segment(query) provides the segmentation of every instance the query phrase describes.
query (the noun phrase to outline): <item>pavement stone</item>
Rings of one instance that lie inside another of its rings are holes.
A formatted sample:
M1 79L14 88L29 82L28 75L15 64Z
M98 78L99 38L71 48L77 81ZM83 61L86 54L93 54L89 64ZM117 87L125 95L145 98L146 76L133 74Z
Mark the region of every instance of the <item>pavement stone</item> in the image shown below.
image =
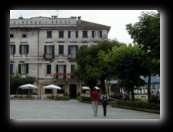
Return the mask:
M143 111L138 111L130 109L126 109L115 107L113 107L110 105L107 106L107 115L103 117L103 110L102 105L98 105L98 116L94 116L94 112L93 111L92 106L90 103L86 103L80 102L74 99L72 99L68 101L52 100L10 100L10 119L18 120L22 119L31 120L29 119L35 120L39 119L44 120L53 120L51 119L58 120L69 120L73 119L82 120L108 120L131 119L151 119L160 120L160 114L156 113L152 113Z

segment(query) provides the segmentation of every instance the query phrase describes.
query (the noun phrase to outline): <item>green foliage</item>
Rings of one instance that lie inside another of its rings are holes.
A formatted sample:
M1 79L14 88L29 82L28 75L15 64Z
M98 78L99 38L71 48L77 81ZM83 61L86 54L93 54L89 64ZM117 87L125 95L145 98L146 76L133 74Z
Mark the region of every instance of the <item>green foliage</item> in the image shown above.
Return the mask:
M160 112L160 104L158 103L150 103L143 101L139 100L131 101L127 101L119 100L118 103L118 105L126 106L139 108L148 109L155 110L159 110Z
M65 91L64 96L69 96L67 92L66 93Z
M135 43L136 42L141 48L147 52L149 58L151 58L151 60L155 58L156 60L160 60L160 12L154 13L156 12L149 12L145 13L142 13L140 17L139 18L139 22L135 23L134 25L130 24L128 24L127 23L126 28L128 32L131 36L132 40L133 38ZM152 73L160 74L160 61L156 61L155 66L152 70L149 65L148 68L150 68L150 71ZM146 64L146 67L148 63L150 65L150 63L148 61Z
M94 45L89 47L83 46L80 47L78 51L76 56L77 62L77 66L75 72L75 77L76 75L78 79L85 82L85 84L86 84L91 87L95 86L97 83L97 79L99 79L104 90L105 84L104 86L104 81L107 77L108 79L110 75L112 76L111 70L109 69L109 65L108 65L104 62L104 58L108 51L112 49L112 47L116 46L119 47L125 44L119 42L114 40L112 41L104 41L97 44L99 45Z
M91 99L90 97L81 96L80 100L81 98L81 101L89 101L90 103Z
M69 96L63 96L62 100L66 100L66 101L70 99Z
M105 57L105 62L108 63L114 74L119 80L117 85L120 87L123 87L129 91L133 92L132 93L132 101L134 98L134 88L137 87L142 86L146 83L139 77L142 75L146 75L147 73L145 67L141 64L143 64L143 62L147 56L145 52L137 45L133 45L129 44L130 45L124 45L118 48L113 46L112 51L110 51Z
M16 92L19 87L19 86L30 83L31 84L33 84L35 82L35 78L33 77L20 78L19 74L16 74L16 76L10 77L10 94L16 94ZM27 93L27 90L22 90L26 93ZM19 91L20 93L20 90Z
M76 100L81 101L81 96L78 95L76 98Z

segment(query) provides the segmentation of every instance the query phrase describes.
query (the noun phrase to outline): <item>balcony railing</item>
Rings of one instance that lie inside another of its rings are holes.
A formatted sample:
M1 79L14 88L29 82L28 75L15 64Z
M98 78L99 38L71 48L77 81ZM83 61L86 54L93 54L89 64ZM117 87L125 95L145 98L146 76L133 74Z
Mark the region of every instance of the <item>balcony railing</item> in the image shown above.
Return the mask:
M67 73L57 72L59 73L55 73L53 74L54 78L71 78L72 74L71 73Z
M45 53L47 54L43 54L43 58L47 60L53 59L54 57L54 55L53 54L49 54Z

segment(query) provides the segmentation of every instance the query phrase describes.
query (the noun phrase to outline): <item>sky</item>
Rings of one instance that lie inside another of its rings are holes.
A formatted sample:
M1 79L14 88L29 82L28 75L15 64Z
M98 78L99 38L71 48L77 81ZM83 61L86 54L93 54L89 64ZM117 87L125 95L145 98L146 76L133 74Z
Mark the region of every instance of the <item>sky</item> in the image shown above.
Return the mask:
M108 39L112 39L111 40L115 39L119 41L120 42L127 43L125 44L133 43L133 38L132 40L126 29L126 24L131 24L129 23L135 24L133 23L139 22L139 16L141 16L142 12L155 12L158 10L10 10L10 19L16 19L20 17L21 16L24 18L36 17L40 16L45 17L57 16L60 18L69 18L72 16L76 17L81 16L81 20L100 24L108 26L112 27L111 28L108 34Z

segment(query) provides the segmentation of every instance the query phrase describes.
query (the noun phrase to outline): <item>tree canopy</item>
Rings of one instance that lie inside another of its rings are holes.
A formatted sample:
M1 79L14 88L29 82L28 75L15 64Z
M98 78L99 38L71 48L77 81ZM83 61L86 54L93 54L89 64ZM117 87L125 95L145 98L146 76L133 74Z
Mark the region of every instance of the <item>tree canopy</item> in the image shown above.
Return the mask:
M111 67L113 75L114 75L118 78L120 86L125 88L126 90L131 91L132 95L132 99L134 99L134 89L135 87L139 87L145 84L145 82L141 79L141 75L146 75L146 71L144 66L143 65L143 61L145 60L146 56L146 52L145 52L137 45L133 45L133 47L130 43L129 45L124 45L118 48L117 47L113 47L113 49L107 54L105 58L105 62Z
M114 40L115 41L104 41L97 44L99 45L93 45L89 47L83 46L80 47L77 53L76 60L77 58L77 69L75 72L79 79L84 81L86 83L92 87L96 85L97 84L97 80L100 80L102 90L103 89L105 89L105 86L104 81L107 77L111 75L109 72L109 66L105 64L103 60L104 60L104 56L105 56L107 52L115 46L119 47L124 44L119 42ZM88 80L93 80L91 81L96 83L95 84L91 83L93 84L88 83L91 82ZM93 81L94 80L96 81Z

